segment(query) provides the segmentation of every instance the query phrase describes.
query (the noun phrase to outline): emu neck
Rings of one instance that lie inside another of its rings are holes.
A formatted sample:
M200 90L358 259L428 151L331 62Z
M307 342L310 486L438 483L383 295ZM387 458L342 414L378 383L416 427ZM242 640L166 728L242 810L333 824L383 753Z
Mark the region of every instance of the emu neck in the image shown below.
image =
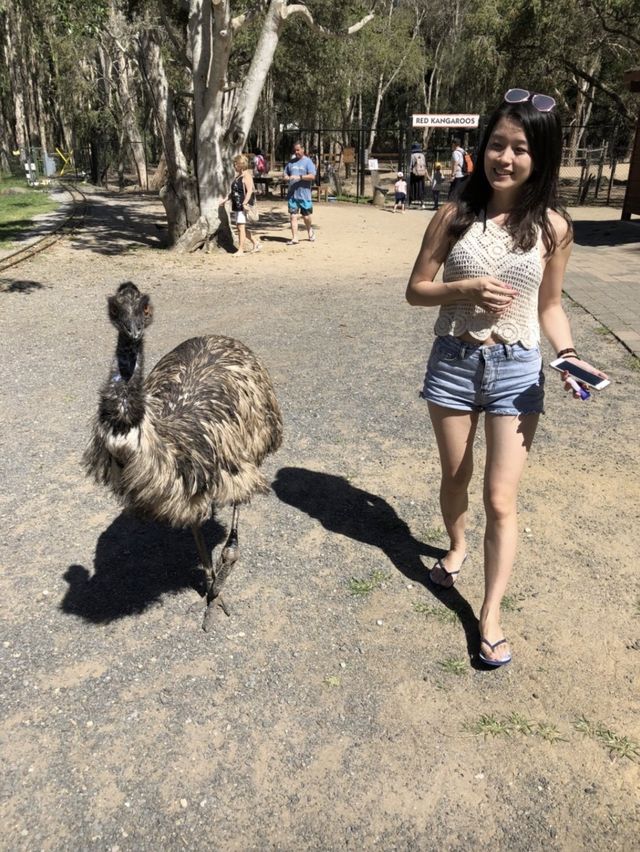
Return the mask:
M134 341L130 338L123 334L119 333L116 349L112 374L114 381L123 381L128 386L133 379L141 383L143 368L143 340Z
M118 339L109 378L103 388L101 395L100 416L102 420L114 433L123 433L138 425L144 416L145 409L143 379L143 369L144 362L143 353L143 340L134 341L120 332Z

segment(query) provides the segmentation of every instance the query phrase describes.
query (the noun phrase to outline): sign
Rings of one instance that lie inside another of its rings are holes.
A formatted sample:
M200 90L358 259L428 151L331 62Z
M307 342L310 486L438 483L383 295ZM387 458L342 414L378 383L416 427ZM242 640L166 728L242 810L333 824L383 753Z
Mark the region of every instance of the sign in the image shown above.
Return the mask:
M378 161L378 159L368 159L368 167L367 165L368 170L373 171L377 171L379 166Z
M479 114L412 114L412 127L449 128L477 128L479 125Z
M342 153L342 159L345 164L351 164L355 162L355 148L351 147L344 147Z

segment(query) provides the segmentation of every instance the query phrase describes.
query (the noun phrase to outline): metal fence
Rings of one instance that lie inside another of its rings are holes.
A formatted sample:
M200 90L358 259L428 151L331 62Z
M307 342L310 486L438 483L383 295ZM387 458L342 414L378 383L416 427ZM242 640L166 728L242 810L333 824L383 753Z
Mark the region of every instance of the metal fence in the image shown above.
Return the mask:
M267 152L274 170L281 170L289 159L294 141L300 140L316 163L319 182L330 183L332 191L341 196L372 197L375 185L389 189L398 170L408 173L412 140L422 143L422 133L414 130L404 131L395 138L388 133L379 137L379 149L375 144L372 153L367 150L370 129L366 127L338 128L302 128L292 126L280 129L274 151ZM563 126L564 147L559 179L560 199L567 205L604 205L622 207L628 178L633 129L627 125L603 125L594 123L583 127ZM451 156L451 137L461 135L463 148L474 152L480 144L483 128L482 122L480 128L463 132L436 130L431 133L424 150L430 175L436 162L441 162L445 183L442 188L443 195L447 193ZM370 172L371 160L377 161L378 169Z

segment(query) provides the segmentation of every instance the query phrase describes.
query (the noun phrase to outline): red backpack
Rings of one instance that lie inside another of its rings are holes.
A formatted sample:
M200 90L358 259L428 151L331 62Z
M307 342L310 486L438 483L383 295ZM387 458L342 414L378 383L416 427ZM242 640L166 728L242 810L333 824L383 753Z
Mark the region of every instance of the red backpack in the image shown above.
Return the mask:
M462 171L463 175L468 175L472 173L474 169L474 164L471 156L468 152L464 151L463 156Z

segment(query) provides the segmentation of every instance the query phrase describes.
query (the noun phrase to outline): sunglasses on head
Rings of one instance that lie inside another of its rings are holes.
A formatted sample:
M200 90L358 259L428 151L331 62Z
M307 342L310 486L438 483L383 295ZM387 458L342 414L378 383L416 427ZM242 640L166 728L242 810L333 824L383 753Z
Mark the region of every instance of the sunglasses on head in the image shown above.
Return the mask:
M530 92L527 90L519 88L512 88L507 91L504 97L505 102L511 104L524 103L530 101L534 108L541 112L549 112L553 110L556 105L556 101L553 97L543 94Z

